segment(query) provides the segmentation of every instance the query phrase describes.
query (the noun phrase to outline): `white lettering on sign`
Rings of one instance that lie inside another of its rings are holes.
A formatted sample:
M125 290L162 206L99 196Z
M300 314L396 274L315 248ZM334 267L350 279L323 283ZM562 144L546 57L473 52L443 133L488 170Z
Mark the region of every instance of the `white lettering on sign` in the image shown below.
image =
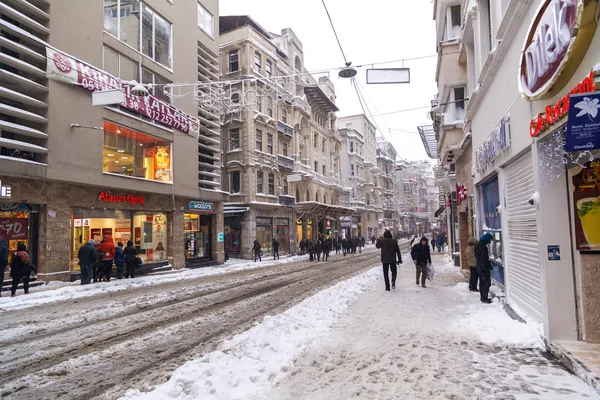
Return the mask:
M11 198L12 194L12 190L11 186L7 185L2 185L2 183L0 180L0 198Z

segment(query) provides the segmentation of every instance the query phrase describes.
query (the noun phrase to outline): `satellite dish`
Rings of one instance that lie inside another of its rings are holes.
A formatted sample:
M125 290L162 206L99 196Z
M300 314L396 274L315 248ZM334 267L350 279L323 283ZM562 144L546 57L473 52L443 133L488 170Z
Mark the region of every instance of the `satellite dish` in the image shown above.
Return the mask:
M351 78L357 75L357 70L353 67L351 67L351 62L347 62L345 67L340 70L338 74L339 78Z

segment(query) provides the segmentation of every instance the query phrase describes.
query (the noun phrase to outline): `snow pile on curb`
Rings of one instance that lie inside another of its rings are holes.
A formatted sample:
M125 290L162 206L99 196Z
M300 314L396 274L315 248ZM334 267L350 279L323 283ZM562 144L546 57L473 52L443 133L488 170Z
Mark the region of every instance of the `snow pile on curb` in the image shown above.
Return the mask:
M329 330L336 319L358 295L366 291L371 283L381 275L380 268L373 268L367 272L328 288L307 299L279 315L265 317L262 323L225 342L218 351L208 354L197 360L188 362L176 370L168 382L157 387L153 392L143 393L137 390L129 390L122 399L201 399L206 400L229 399L247 399L267 390L287 373L301 353Z
M205 276L222 274L235 271L246 270L269 266L276 264L295 262L307 257L305 256L291 256L283 259L265 261L258 263L246 260L230 260L224 264L218 266L194 269L184 269L167 274L146 275L133 279L114 280L108 283L104 282L86 285L80 285L80 281L70 282L51 282L46 285L30 289L30 294L26 296L8 297L0 297L0 312L4 311L29 308L42 304L60 301L89 297L105 293L111 293L134 288L145 287L165 283L197 278ZM22 294L22 289L17 292Z

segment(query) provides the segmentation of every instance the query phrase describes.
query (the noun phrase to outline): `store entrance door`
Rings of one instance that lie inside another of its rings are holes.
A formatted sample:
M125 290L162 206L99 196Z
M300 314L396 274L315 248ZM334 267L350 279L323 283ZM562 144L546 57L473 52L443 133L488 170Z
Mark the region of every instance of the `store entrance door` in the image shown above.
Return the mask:
M212 242L211 238L212 226L212 219L211 215L185 214L184 217L184 247L186 263L193 263L196 261L204 261L212 258Z

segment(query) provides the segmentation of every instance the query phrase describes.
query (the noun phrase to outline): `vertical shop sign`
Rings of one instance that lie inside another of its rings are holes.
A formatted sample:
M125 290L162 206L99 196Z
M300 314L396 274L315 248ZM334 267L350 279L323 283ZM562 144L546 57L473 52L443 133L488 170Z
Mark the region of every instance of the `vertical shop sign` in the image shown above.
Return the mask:
M12 195L12 189L10 185L2 185L2 181L0 179L0 198L10 199Z
M0 218L0 239L9 240L26 240L28 237L28 218Z
M573 176L572 181L574 189L573 197L576 243L577 250L600 250L600 161L592 161L585 164L583 169L577 175Z
M600 93L588 93L590 94L571 95L570 100L570 106L568 114L568 121L565 134L565 151L569 152L580 151L588 151L600 148Z
M477 149L475 156L476 160L475 162L477 171L481 173L489 165L506 149L510 146L511 141L510 126L510 116L505 116L496 126L490 134Z

